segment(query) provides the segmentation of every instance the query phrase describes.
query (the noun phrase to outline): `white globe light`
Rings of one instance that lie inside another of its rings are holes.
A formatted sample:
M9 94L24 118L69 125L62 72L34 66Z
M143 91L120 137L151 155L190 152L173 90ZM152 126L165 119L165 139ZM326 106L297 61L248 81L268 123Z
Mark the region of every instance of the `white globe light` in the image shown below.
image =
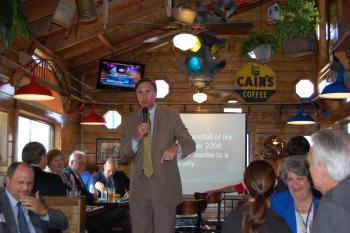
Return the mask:
M191 49L196 43L196 36L193 35L188 33L181 33L173 37L173 40L174 46L184 51Z
M197 92L199 93L195 93L193 96L193 100L198 103L202 103L206 101L207 99L207 95L205 93Z

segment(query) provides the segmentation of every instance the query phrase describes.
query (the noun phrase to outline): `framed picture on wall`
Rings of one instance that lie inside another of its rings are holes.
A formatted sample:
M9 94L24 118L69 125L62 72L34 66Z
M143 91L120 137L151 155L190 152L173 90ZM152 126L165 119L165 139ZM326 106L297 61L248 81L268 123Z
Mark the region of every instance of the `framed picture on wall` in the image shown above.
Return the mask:
M96 163L101 164L105 162L108 158L113 157L119 162L117 163L123 163L120 158L119 155L120 139L113 139L97 138L96 141Z

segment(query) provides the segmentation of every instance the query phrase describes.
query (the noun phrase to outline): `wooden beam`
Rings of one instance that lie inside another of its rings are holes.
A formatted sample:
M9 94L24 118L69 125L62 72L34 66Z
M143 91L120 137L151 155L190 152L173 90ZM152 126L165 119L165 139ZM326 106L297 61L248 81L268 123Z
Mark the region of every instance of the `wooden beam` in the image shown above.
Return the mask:
M108 37L107 39L104 35L100 34L96 36L99 38L97 39L101 40L102 43L108 48L112 51L116 50L115 49L108 39Z
M92 50L93 56L89 53L83 56L78 56L70 60L70 65L71 63L75 67L81 66L95 61L107 56L110 56L116 54L120 54L120 53L129 51L131 48L131 50L143 45L143 41L153 36L159 35L160 33L165 31L163 31L158 29L156 29L134 37L132 39L126 40L125 41L114 46L112 50L107 50L95 49L93 52Z
M53 14L58 6L59 0L31 0L33 1L28 1L22 2L23 9L25 13L27 21L27 23L31 23L32 22Z
M122 11L117 14L113 14L109 19L108 30L104 31L102 23L98 20L94 23L83 25L79 25L78 33L71 33L67 39L64 39L64 32L54 36L48 40L47 45L48 48L55 52L62 50L75 45L104 33L115 30L122 24L126 24L134 22L141 22L146 17L152 15L161 10L164 11L165 16L165 10L159 8L160 0L148 0L148 1L137 4L136 3L126 11ZM163 18L167 18L166 16Z

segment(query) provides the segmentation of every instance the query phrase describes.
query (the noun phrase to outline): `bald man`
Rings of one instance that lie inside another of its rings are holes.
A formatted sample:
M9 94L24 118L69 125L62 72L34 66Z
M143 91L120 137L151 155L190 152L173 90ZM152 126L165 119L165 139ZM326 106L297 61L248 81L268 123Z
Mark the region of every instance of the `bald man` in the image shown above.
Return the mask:
M127 198L128 196L129 184L129 179L126 174L122 171L117 171L118 165L117 161L113 158L108 158L105 163L104 166L103 171L98 172L94 177L95 184L95 188L99 191L102 192L105 188L109 187L113 187L115 188L115 192L121 196L122 197Z

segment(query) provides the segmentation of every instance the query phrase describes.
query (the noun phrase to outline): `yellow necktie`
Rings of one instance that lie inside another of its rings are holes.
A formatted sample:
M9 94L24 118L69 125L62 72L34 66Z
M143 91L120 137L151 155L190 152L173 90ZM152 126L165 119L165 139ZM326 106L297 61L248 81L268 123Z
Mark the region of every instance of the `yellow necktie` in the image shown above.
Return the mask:
M147 177L151 177L153 173L152 156L152 131L151 122L148 114L149 132L148 130L147 136L145 136L143 140L144 146L144 156L143 161L144 169L144 173Z

